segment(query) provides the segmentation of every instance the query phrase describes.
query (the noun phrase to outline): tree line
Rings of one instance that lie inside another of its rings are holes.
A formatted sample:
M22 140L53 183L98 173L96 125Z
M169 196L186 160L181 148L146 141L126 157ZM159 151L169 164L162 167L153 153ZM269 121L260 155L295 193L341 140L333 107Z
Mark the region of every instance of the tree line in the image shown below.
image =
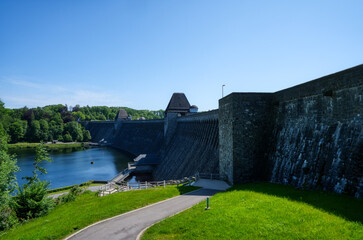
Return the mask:
M7 135L8 143L27 142L51 141L55 140L67 142L77 141L79 142L91 140L90 132L83 127L78 121L103 120L114 120L121 107L94 106L90 107L89 106L81 107L78 105L71 107L62 104L50 105L44 107L30 108L25 107L17 109L9 109L4 107L4 103L0 99L0 135ZM159 119L164 117L164 110L155 111L139 110L123 107L134 121L142 117L146 119Z

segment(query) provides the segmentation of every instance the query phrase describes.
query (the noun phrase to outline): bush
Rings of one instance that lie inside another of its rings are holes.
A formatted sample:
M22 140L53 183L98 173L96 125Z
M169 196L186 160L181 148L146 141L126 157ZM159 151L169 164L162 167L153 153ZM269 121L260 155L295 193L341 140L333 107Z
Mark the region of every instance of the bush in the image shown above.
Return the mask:
M14 225L18 222L15 212L9 207L1 207L0 210L0 231L8 229Z
M66 134L65 134L63 138L64 142L72 142L73 140L72 141L72 136L68 133Z
M38 182L34 182L31 184L24 184L22 188L19 187L17 195L12 199L14 200L12 203L14 209L19 220L25 220L46 215L49 211L54 205L53 199L47 197L47 190L49 186L49 182L45 181L40 181Z
M68 194L64 194L58 197L55 201L57 205L64 203L69 202L75 201L76 197L76 196L80 195L83 191L83 189L78 185L74 185L70 190Z
M70 193L76 196L80 195L81 194L83 190L79 185L76 185L72 187L70 191Z

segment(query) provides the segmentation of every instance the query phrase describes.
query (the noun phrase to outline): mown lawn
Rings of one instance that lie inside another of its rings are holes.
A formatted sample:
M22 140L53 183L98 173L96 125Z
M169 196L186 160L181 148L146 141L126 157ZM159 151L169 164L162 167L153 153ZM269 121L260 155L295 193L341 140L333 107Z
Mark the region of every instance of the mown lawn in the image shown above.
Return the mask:
M117 193L102 197L98 197L93 193L86 193L77 197L76 201L63 204L56 207L46 216L31 220L8 231L0 233L0 239L61 239L95 222L114 216L169 198L197 189L196 187L184 187L168 186L165 188L152 188L145 190L140 190Z
M158 239L335 239L363 239L363 201L351 197L316 191L300 191L288 186L266 183L259 183L255 184L247 184L235 186L227 192L217 194L210 199L210 210L204 210L206 203L203 202L186 211L165 220L149 228L142 237L143 240Z

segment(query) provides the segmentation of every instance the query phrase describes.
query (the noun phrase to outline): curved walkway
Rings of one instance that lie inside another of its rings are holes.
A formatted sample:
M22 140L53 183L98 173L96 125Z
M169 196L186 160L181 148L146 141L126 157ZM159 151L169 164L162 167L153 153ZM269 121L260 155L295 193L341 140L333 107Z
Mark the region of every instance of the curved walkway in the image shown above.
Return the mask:
M65 239L78 240L82 239L92 240L107 239L109 240L136 239L140 232L141 232L146 228L160 221L165 218L169 217L187 209L202 201L218 192L222 191L222 189L211 189L203 188L198 190L153 204L106 220L96 223L85 228ZM213 187L213 184L208 183L207 187Z

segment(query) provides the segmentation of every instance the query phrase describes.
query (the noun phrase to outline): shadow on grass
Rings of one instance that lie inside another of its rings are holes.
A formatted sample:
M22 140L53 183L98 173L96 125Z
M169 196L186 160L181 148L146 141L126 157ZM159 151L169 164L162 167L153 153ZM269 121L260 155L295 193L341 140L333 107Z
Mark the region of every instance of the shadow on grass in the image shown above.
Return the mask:
M267 183L249 183L251 184L236 185L227 191L244 190L251 191L286 198L293 201L302 202L306 203L314 207L319 209L333 214L344 218L350 221L354 221L359 222L363 224L363 200L354 198L354 197L332 193L320 191L302 190L298 190L293 187L279 184Z
M200 187L190 186L177 186L178 192L179 190L180 195L185 194L192 191L199 189L200 189Z

